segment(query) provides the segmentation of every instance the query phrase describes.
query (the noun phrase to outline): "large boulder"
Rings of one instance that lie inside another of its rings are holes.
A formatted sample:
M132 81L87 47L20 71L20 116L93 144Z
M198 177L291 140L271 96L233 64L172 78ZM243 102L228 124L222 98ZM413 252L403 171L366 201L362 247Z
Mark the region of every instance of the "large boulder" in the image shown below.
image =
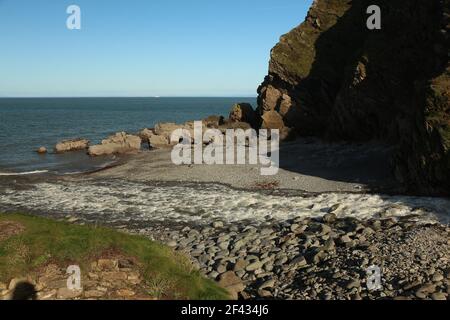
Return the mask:
M220 125L218 129L224 134L225 134L227 130L231 129L232 130L238 130L240 129L246 131L252 128L250 124L246 122L232 122L228 120L229 121L225 121L224 124Z
M142 139L138 136L130 135L124 132L120 132L112 136L107 139L103 140L101 144L89 147L88 153L92 156L98 156L116 154L136 153L140 151Z
M244 122L249 123L251 127L256 128L258 127L259 123L257 114L251 105L247 103L240 103L233 106L230 112L229 119L232 122Z
M216 129L220 126L224 124L224 117L222 116L213 115L208 117L203 120L203 124L208 128L214 128Z
M228 271L220 275L218 283L220 286L228 291L230 295L233 300L237 300L239 296L239 292L240 293L244 291L246 287L242 280L232 271Z
M47 152L47 148L43 147L38 148L36 151L38 154L46 154Z
M188 131L193 143L194 141L194 121L189 121L184 124L168 123L160 123L156 124L153 134L149 132L149 143L152 148L165 148L170 147L176 145L180 141L172 142L171 137L173 133L177 130L184 130ZM209 124L208 128L208 122L205 120L198 122L202 123L202 128L203 132L209 128L213 128L221 122L220 118L214 119L212 117L208 118Z
M88 148L90 143L89 140L83 139L74 139L72 140L68 140L62 141L56 144L55 148L55 152L60 153L75 151L84 150Z
M163 135L154 135L149 137L149 145L153 148L164 148L172 146L169 139L170 139Z
M150 138L151 137L155 135L154 131L155 130L146 128L142 130L138 133L138 135L142 140L143 141L148 141Z
M278 112L274 111L271 111L264 113L262 117L263 121L262 126L263 129L276 129L280 130L284 128L285 127L284 122L282 117Z
M156 135L160 136L164 136L168 139L170 139L171 136L174 131L179 129L183 129L185 127L184 126L179 124L173 123L160 123L156 124L154 131Z
M356 141L382 140L395 146L398 152L393 158L393 172L412 192L424 194L450 194L450 67L448 58L450 15L450 0L419 0L403 1L381 0L376 1L366 0L353 1L341 0L315 0L304 22L280 38L280 42L272 49L268 75L258 90L258 113L272 123L277 119L273 113L278 113L287 127L292 127L300 136L319 136L323 138ZM382 30L369 30L366 25L369 16L366 12L368 7L375 4L382 8Z

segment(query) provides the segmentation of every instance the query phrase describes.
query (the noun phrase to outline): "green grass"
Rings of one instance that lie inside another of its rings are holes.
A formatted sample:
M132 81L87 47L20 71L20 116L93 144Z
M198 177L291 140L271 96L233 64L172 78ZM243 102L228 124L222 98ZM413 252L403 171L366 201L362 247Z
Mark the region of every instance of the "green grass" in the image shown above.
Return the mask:
M12 221L20 223L25 227L25 231L0 242L0 281L5 282L14 277L24 277L34 270L44 266L49 263L54 263L65 266L70 263L79 265L82 270L86 270L91 262L106 252L116 252L128 257L137 259L145 280L155 290L150 295L163 298L204 300L202 299L228 299L227 293L213 282L202 277L198 271L193 270L187 258L164 246L139 236L133 236L106 228L89 226L79 226L38 217L21 214L0 214L0 221Z

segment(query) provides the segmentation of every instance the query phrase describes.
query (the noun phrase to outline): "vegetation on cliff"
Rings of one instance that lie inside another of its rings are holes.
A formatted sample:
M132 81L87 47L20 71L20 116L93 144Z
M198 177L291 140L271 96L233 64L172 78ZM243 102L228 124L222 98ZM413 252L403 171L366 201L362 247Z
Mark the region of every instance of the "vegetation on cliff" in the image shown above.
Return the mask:
M258 107L260 114L273 114L273 110L283 117L282 126L294 128L298 135L355 141L382 140L396 146L398 150L393 159L393 172L399 180L410 187L410 191L425 194L450 193L450 157L449 153L450 85L448 54L450 7L448 0L413 0L405 2L382 0L375 1L315 0L304 23L282 37L272 51L268 76L259 89ZM366 25L368 6L376 4L381 8L382 30L369 30Z

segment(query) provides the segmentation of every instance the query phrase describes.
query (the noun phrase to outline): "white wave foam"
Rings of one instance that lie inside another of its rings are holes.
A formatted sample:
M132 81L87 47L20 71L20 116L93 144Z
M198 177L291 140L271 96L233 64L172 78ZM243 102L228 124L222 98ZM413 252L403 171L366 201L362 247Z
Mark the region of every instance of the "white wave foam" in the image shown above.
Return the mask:
M37 170L33 171L25 172L14 173L10 173L0 172L0 176L17 176L30 175L37 174L46 173L49 171L47 170Z
M50 212L93 214L104 216L104 220L125 222L129 220L148 221L207 222L219 219L230 223L245 220L256 222L263 222L269 217L278 220L290 219L297 217L320 217L327 213L331 207L339 204L336 214L340 217L349 216L362 219L368 219L382 215L399 217L414 214L421 221L432 222L438 221L448 224L450 220L450 199L438 198L335 193L323 194L315 196L284 196L266 195L256 192L237 190L217 185L204 185L200 187L174 186L151 186L140 183L113 180L98 182L93 181L48 183L37 184L32 190L20 190L8 189L0 195L0 206L11 208L17 207Z

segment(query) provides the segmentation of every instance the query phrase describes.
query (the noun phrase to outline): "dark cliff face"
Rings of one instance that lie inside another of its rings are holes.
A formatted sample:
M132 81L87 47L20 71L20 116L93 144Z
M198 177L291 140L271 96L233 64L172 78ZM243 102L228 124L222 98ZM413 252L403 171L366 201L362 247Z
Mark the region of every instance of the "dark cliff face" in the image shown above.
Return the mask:
M261 115L277 113L282 117L286 127L294 128L298 135L311 135L334 139L361 141L379 139L398 146L398 153L393 160L393 173L413 191L424 194L450 193L450 109L449 98L450 92L449 41L450 0L357 0L315 0L304 23L282 37L272 51L268 75L259 89L258 108ZM370 30L366 27L367 7L375 3L382 9L382 30Z

